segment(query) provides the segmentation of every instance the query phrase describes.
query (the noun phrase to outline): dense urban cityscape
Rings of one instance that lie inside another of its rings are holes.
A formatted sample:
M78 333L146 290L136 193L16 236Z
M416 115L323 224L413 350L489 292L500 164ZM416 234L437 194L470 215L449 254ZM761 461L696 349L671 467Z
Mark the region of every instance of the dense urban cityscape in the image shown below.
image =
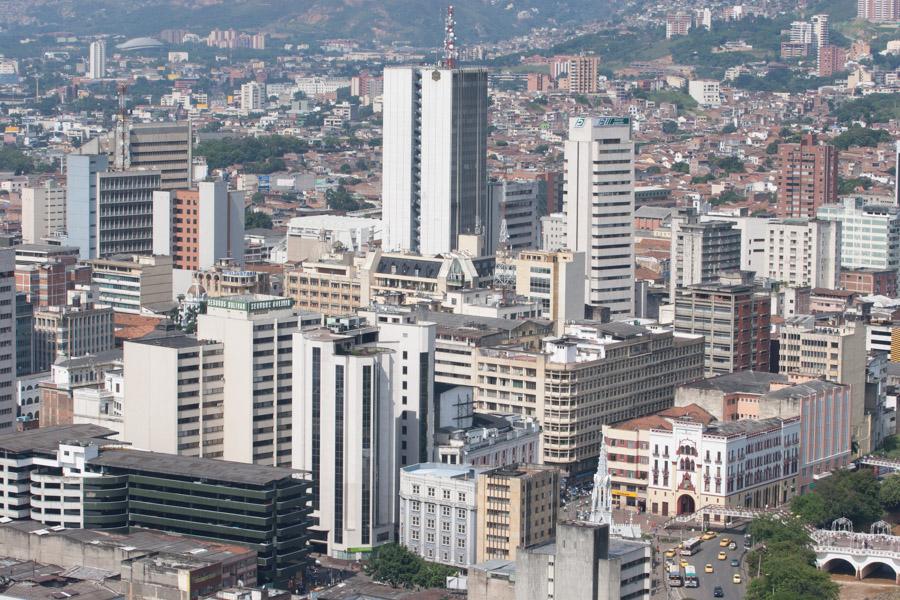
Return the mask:
M756 600L888 600L900 594L900 0L599 1L591 0L419 0L132 0L0 0L0 529L0 597L4 600L602 600L733 598Z

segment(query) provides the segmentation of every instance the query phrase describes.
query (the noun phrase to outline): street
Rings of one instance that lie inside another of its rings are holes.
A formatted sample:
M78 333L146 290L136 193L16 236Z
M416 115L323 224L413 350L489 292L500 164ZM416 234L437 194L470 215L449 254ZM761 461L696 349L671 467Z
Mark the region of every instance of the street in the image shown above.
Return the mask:
M698 600L712 598L715 586L721 586L724 592L724 599L738 599L743 598L747 580L747 570L743 560L745 553L743 546L743 534L739 532L718 533L716 538L702 542L699 552L692 556L683 558L696 568L700 586L696 588L677 587L672 589L667 587L667 599L678 600L686 598L694 598ZM728 537L737 543L737 548L733 551L720 547L719 543L722 537ZM734 584L732 578L735 573L740 573L742 578L742 584ZM735 558L741 561L741 565L737 567L730 566L730 561ZM714 573L705 573L704 568L706 564L712 564ZM724 550L726 555L726 560L718 560L717 555ZM664 552L675 544L660 544ZM683 557L677 556L674 560L679 560Z

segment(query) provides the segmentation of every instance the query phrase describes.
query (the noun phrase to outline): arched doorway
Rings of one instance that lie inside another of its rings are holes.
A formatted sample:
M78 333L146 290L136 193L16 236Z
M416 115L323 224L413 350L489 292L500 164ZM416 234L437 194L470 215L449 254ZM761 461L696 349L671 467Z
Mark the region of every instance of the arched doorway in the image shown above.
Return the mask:
M694 498L686 493L678 498L677 505L677 514L680 515L693 514L696 510Z

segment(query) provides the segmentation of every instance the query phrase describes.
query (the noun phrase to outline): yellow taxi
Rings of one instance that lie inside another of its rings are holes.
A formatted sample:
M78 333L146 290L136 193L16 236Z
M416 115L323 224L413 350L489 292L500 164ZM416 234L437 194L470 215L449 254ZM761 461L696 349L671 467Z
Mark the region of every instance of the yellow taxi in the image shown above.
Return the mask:
M701 540L708 541L714 539L717 535L717 533L715 532L709 531L705 533L701 536Z
M742 582L742 578L741 574L737 573L736 572L733 576L732 580L734 584L741 584Z
M725 552L719 552L717 558L719 560L726 560L727 556Z
M704 569L705 573L713 573L714 571L713 565L711 564L706 564Z
M676 553L675 549L669 549L665 551L665 557L668 558L674 558L676 554Z
M722 537L719 543L720 548L721 547L728 547L731 542L731 539L727 537Z
M689 564L687 560L686 559L682 559L681 558L680 565L682 568L686 568Z

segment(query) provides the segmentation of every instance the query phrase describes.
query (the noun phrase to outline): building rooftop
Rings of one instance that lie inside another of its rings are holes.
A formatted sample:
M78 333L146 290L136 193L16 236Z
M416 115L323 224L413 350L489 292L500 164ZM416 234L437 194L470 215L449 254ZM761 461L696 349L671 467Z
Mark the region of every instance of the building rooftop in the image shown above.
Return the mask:
M784 374L749 371L740 371L721 375L685 384L679 387L701 390L716 390L728 394L735 393L764 394L769 391L773 383L788 383L788 377Z
M709 424L707 428L704 432L704 435L716 435L733 436L756 433L774 429L779 429L782 427L783 419L776 417L758 420L754 419L744 419L736 421L722 422L716 422Z
M629 431L647 431L651 429L672 430L672 425L670 419L687 418L705 424L712 423L716 419L712 414L696 404L669 408L650 415L639 417L615 424L610 426L611 429Z
M158 473L173 476L232 483L262 486L288 478L302 478L304 472L292 469L203 458L190 457L130 449L120 448L102 451L99 456L89 461L90 465L141 472Z
M120 348L108 351L71 358L60 357L54 362L54 366L70 369L92 366L98 364L107 364L122 360L124 354Z
M552 324L551 320L540 318L516 319L509 319L458 314L419 309L416 314L422 319L436 323L439 327L459 329L467 328L481 330L489 330L511 332L529 323L535 323L549 328Z
M464 465L454 465L442 463L427 462L403 467L402 471L408 474L446 479L475 479L479 473L483 472L485 469Z
M94 443L98 445L121 444L122 442L106 439L110 436L115 435L115 431L94 424L75 424L46 427L25 431L0 435L0 450L13 453L29 452L56 453L61 442L76 441Z

